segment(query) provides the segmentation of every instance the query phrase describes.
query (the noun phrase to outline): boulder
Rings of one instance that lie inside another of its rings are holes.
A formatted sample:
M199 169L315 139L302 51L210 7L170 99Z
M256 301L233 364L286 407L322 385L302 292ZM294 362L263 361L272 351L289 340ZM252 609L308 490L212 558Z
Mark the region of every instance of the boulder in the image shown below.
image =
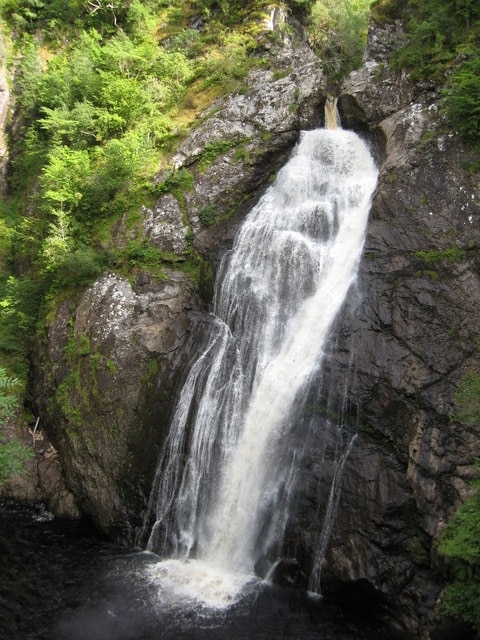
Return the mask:
M124 277L108 272L82 293L78 300L66 300L57 307L36 360L43 365L37 369L37 405L64 467L67 484L73 493L82 512L91 516L101 529L126 540L133 540L133 527L139 523L140 513L145 503L174 399L174 390L186 367L184 347L190 337L198 304L190 279L178 272L171 272L167 281L157 281L144 273L133 286Z

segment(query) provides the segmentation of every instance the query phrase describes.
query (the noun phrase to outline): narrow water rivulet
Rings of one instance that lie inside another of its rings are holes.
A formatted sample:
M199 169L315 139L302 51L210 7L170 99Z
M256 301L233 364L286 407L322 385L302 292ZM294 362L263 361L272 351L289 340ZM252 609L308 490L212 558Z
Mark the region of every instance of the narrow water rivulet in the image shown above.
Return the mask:
M354 283L363 245L371 198L378 174L367 146L355 133L337 127L303 132L294 153L265 194L244 221L231 251L223 258L217 278L211 328L203 350L192 367L178 399L167 442L157 470L149 506L154 520L147 547L168 559L151 569L151 577L181 594L218 606L226 605L255 572L258 562L279 553L289 515L302 451L292 433L313 376L317 381L331 328Z

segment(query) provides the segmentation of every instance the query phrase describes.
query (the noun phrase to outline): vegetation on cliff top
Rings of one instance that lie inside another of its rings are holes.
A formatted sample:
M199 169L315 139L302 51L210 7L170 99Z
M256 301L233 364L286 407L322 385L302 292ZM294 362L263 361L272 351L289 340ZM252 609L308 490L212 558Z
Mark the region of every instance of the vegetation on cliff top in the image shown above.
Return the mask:
M440 539L439 551L448 561L453 571L453 580L445 589L443 593L443 603L444 609L448 615L464 620L480 631L480 494L478 490L480 483L476 482L477 493L463 504L457 512ZM480 471L480 459L477 463Z
M413 80L433 79L440 85L444 99L443 108L453 128L466 140L480 142L480 58L478 54L480 47L480 2L473 0L376 0L372 10L374 18L381 22L401 19L405 30L404 40L395 53L393 62L396 67L406 69Z
M480 479L473 483L475 493L458 510L439 539L438 551L448 563L451 579L442 595L444 611L449 615L464 620L480 631ZM480 430L480 374L473 370L465 373L460 381L455 398L456 408L456 418L473 429ZM476 463L480 473L480 459L476 459Z
M370 11L372 0L324 0L313 3L308 22L308 38L309 42L322 61L325 74L333 81L339 80L360 66L366 45Z

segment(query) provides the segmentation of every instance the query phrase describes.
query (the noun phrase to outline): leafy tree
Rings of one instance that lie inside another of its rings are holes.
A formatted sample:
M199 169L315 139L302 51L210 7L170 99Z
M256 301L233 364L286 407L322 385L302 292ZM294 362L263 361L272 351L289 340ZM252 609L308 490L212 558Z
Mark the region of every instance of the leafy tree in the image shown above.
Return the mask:
M45 266L45 271L50 271L58 269L64 262L67 257L72 251L74 247L74 242L69 215L64 211L60 209L53 211L57 221L49 223L48 234L42 243L41 256Z
M447 68L458 63L458 58L463 58L465 44L471 43L477 50L480 31L480 6L478 2L467 0L407 0L404 15L409 17L404 20L406 35L404 45L395 53L395 62L397 66L404 67L410 70L414 78L429 77L437 77L443 80L443 75Z
M295 12L305 16L310 13L315 4L315 0L287 0L288 6Z
M37 51L37 48L33 40L27 39L23 49L23 55L19 63L18 71L16 75L16 98L18 103L24 114L29 115L29 113L35 109L37 103L40 84L42 79L43 69L42 61Z
M12 370L23 379L25 379L28 365L27 359L35 337L36 322L40 304L45 291L45 284L27 275L19 277L10 275L0 285L0 348L6 359L12 361Z
M90 157L86 151L78 150L73 150L65 146L53 147L48 157L48 163L44 169L41 176L42 200L47 206L49 212L57 208L64 210L71 210L82 199L82 192L90 167Z
M369 12L371 0L323 0L313 4L308 24L308 36L311 44L323 62L326 73L334 80L339 78L360 66L366 42Z
M13 233L12 229L0 218L0 270L4 269L9 258L11 253L11 249Z
M471 624L480 632L480 493L477 492L474 496L465 502L463 506L459 509L441 537L439 548L440 554L444 556L452 567L455 577L454 582L446 587L443 594L444 602L444 609L447 614Z
M480 491L480 480L475 480L476 493L464 503L456 513L440 538L438 551L447 561L453 572L453 582L446 587L443 594L444 609L447 614L471 624L480 632ZM475 429L479 428L480 412L478 402L480 387L480 375L474 371L469 371L462 377L455 396L456 417L469 427ZM480 473L480 458L476 462Z
M453 126L458 130L461 137L468 140L480 141L480 58L477 53L468 59L463 61L449 79L443 93L445 101L445 111Z

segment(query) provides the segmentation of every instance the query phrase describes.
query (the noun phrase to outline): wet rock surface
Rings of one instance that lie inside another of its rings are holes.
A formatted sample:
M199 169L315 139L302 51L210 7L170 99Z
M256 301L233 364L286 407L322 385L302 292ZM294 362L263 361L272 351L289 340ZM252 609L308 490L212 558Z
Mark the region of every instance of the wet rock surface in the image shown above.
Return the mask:
M471 482L476 475L474 460L480 449L479 433L459 419L458 389L465 374L480 371L480 356L477 344L480 327L480 285L478 263L480 232L479 179L467 171L462 160L470 152L452 132L446 134L432 87L412 86L406 77L388 72L388 82L380 87L372 72L380 63L385 74L388 46L380 47L381 38L392 38L392 25L384 32L374 25L364 67L345 82L344 115L347 122L364 134L367 121L372 141L383 140L384 148L377 154L381 164L378 186L374 197L355 299L345 310L334 336L325 387L338 389L336 405L342 407L342 381L348 380L348 410L345 422L358 424L359 432L343 470L342 489L322 572L322 581L327 592L339 579L346 584L365 579L385 600L398 624L419 637L434 632L437 601L443 580L441 563L435 553L436 540L460 504L472 493ZM358 118L358 105L365 109L365 119ZM308 545L308 525L302 536ZM305 486L312 482L312 475L306 477Z

